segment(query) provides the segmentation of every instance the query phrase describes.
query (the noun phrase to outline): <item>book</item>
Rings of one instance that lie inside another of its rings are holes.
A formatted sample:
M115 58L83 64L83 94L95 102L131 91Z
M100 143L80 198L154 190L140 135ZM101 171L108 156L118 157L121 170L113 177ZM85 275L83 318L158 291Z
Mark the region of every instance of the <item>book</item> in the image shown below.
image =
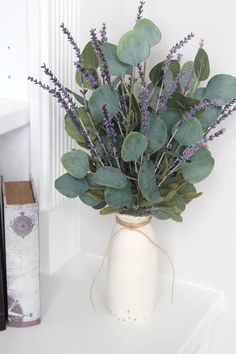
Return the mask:
M38 223L38 206L31 181L21 181L19 182L4 182L3 187L4 212L5 228L6 262L7 284L8 320L8 325L14 327L27 327L40 323L40 297L39 274L39 246Z
M3 179L1 175L0 177L0 331L5 329L6 328L7 308L7 302L6 281L6 273L5 254L5 238L4 225L3 204L3 198L2 189Z

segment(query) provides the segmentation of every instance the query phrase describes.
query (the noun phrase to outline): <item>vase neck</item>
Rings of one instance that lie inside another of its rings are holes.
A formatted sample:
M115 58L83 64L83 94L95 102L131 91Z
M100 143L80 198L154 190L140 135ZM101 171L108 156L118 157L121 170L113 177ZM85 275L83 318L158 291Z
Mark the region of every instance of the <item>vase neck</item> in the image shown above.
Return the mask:
M146 225L150 224L151 220L151 216L135 216L124 214L117 214L116 218L116 222L121 225L126 227L133 228L137 228L142 227Z

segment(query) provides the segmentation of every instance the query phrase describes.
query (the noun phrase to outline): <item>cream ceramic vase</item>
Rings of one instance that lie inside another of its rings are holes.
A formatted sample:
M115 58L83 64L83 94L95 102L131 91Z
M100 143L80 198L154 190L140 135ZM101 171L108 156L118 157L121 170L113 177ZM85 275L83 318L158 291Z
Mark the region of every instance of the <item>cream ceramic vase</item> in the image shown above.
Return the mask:
M118 320L132 322L137 322L147 319L153 312L156 304L157 296L157 253L157 249L150 240L156 242L151 223L151 218L147 216L137 217L128 215L118 214L115 228L113 231L108 260L108 274L107 285L108 305L111 312Z

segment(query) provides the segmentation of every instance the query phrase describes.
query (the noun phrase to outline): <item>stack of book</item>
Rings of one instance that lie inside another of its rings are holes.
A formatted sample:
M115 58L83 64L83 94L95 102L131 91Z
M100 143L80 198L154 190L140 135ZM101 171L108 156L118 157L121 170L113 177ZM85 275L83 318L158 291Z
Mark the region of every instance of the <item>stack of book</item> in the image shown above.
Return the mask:
M32 186L31 181L11 182L5 182L1 181L2 199L2 221L1 254L0 291L2 290L2 294L0 293L0 312L2 313L2 323L15 327L28 327L40 323L40 304L39 281L39 250L38 227L38 206Z
M0 177L0 330L4 330L6 328L7 310L7 299L6 282L6 278L5 247L5 240L4 225L3 202L2 181L2 177Z

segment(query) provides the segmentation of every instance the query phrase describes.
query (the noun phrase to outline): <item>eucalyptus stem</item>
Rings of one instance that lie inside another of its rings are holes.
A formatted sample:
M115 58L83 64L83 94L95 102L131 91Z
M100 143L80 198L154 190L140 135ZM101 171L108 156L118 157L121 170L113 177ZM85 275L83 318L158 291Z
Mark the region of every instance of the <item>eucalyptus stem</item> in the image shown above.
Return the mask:
M155 168L155 173L159 167L165 155L166 151L166 149L168 149L170 147L171 143L173 140L178 130L178 128L176 128L169 141L165 147L165 149L162 154L160 158L157 162Z
M160 187L168 177L174 173L178 168L179 168L180 164L179 162L174 168L170 170L168 174L159 182L158 187Z

